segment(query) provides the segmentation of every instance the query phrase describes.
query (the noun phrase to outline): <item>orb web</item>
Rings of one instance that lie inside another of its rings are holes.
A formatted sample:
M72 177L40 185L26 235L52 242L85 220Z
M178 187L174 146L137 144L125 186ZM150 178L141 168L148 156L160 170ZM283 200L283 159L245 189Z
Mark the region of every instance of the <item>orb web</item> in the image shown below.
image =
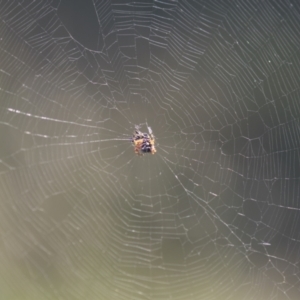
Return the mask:
M299 127L299 4L295 1L118 1L22 0L1 2L0 49L0 125L1 139L0 158L1 290L7 299L300 299L300 280ZM137 125L143 133L152 127L157 153L137 156L130 140Z

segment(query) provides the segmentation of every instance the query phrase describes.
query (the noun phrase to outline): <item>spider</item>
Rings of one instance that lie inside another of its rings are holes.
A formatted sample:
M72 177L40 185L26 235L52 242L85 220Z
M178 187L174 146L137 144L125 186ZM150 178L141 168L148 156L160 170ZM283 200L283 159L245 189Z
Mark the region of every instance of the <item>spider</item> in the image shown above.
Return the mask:
M156 154L155 144L155 140L154 136L150 127L148 127L149 134L147 133L143 133L140 131L138 126L137 125L133 135L131 139L131 141L134 146L134 152L138 155L142 155L146 153Z

